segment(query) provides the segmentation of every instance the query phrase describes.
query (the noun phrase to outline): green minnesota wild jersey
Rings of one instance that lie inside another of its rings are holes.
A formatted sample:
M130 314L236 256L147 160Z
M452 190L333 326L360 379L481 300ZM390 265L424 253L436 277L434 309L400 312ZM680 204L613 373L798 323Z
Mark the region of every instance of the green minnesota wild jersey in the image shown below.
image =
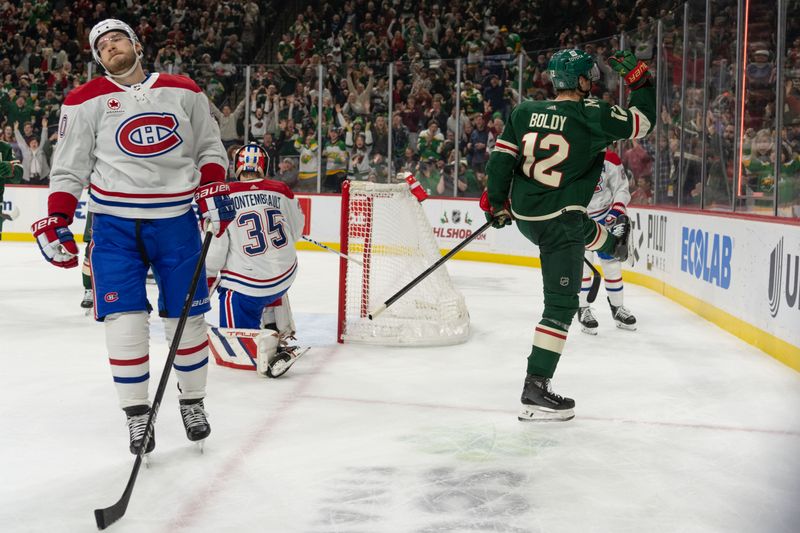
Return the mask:
M513 110L503 132L498 139L487 165L489 202L497 210L501 209L510 194L512 213L515 218L525 220L544 220L555 217L565 211L578 210L586 211L603 168L605 148L615 140L642 138L654 127L656 115L655 92L654 87L644 87L632 92L628 110L596 99L548 101L524 101Z

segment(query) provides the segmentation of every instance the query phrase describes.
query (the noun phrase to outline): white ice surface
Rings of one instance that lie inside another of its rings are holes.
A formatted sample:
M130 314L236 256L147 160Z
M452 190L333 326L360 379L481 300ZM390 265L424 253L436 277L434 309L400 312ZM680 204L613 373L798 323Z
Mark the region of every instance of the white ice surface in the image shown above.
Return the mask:
M555 391L576 398L576 418L571 423L544 425L517 422L516 415L533 329L541 311L541 277L537 269L455 261L447 265L471 312L473 333L467 344L440 348L378 348L335 344L337 257L306 251L291 296L301 343L313 349L281 380L258 379L255 374L211 365L207 403L213 430L202 455L186 440L178 414L174 376L171 380L156 428L157 446L148 469L142 469L127 514L110 532L302 532L306 533L563 532L795 532L800 530L800 375L666 299L638 286L626 286L626 304L640 320L639 332L614 329L606 305L596 305L601 323L598 337L584 336L574 324L554 382ZM115 503L124 488L133 460L127 449L127 431L117 403L105 352L103 327L84 315L78 304L82 295L79 269L64 271L46 265L32 243L0 243L0 358L0 532L95 532L93 509ZM167 352L160 318L151 318L151 396Z

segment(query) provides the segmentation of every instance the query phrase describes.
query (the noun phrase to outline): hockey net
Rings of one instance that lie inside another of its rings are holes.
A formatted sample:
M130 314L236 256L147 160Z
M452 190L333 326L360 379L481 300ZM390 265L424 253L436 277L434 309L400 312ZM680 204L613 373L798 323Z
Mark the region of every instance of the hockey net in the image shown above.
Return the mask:
M373 320L367 315L439 259L440 253L429 222L419 202L410 192L407 184L377 184L365 182L345 182L342 195L341 228L341 252L362 262L361 266L345 259L340 261L338 342L356 342L387 345L436 345L453 344L465 341L469 332L469 316L463 297L455 288L444 264Z

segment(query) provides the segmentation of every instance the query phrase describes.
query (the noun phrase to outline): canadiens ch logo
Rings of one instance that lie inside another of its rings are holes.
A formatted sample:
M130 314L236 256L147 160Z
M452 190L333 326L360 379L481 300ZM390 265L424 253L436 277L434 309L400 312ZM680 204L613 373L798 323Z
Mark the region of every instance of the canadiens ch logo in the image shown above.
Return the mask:
M168 113L143 113L134 116L122 123L117 130L116 137L117 146L125 153L135 157L148 158L166 154L181 144L183 140L177 132L179 123L175 115Z
M104 295L104 300L109 303L111 303L116 302L119 298L118 293L116 292L109 292Z
M115 98L111 98L107 100L107 106L110 110L115 111L116 111L120 110L121 106L121 104L119 100Z

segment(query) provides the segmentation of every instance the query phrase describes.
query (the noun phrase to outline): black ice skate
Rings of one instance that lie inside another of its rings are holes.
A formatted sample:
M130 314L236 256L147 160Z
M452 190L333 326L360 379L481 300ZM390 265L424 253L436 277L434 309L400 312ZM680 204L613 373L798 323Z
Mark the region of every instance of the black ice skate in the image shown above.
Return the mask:
M581 332L596 336L599 325L592 311L592 307L586 306L588 307L580 307L578 313L578 319L581 326Z
M628 239L631 227L630 220L627 215L621 214L615 221L609 230L617 239L613 253L614 258L622 262L626 261L628 257Z
M210 427L204 407L203 399L179 400L181 414L187 437L189 440L194 442L201 441L209 436L210 432Z
M302 349L297 346L289 346L285 340L281 340L278 350L275 355L268 360L268 367L265 375L271 378L276 378L285 374L298 359L307 352L309 348Z
M617 328L635 331L637 328L637 322L635 316L623 306L615 306L609 303L613 317Z
M550 378L527 374L521 399L523 408L517 418L521 421L566 421L574 418L574 409L575 403L573 399L560 396L552 392L550 386Z
M79 306L84 309L92 309L94 304L93 299L93 289L85 289L84 295L82 300Z
M138 455L140 449L143 441L150 409L147 405L138 405L124 408L127 418L127 423L129 431L130 443L129 449L132 454ZM152 452L155 446L154 427L150 432L150 437L147 443L145 454Z

